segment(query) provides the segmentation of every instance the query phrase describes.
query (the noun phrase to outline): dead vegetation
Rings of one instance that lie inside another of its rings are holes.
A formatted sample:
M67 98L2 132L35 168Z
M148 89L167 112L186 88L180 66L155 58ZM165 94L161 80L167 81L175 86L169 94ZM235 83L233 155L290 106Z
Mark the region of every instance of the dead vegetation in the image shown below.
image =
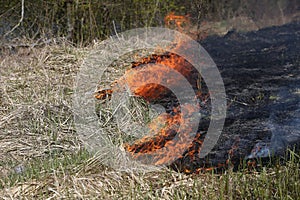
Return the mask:
M1 199L16 199L20 198L33 199L60 199L64 198L79 199L158 199L245 199L272 196L276 199L288 198L295 199L299 194L299 156L295 154L286 166L275 166L270 169L264 167L260 173L243 171L235 173L229 169L225 174L217 175L209 172L204 174L185 175L165 169L158 172L144 173L124 173L103 166L97 157L89 154L81 144L74 128L72 110L72 99L74 78L84 57L92 47L82 48L76 48L64 43L59 45L54 44L36 48L29 48L17 49L13 52L7 52L1 55L0 104L0 193Z
M39 48L25 49L18 49L17 52L13 52L1 56L1 96L0 127L1 134L0 157L2 163L24 163L33 158L42 157L54 151L68 151L73 152L79 150L79 144L74 133L72 112L70 108L73 82L79 64L85 52L85 49L76 49L70 46L61 47L54 45ZM9 168L1 171L9 171L10 166L6 166Z

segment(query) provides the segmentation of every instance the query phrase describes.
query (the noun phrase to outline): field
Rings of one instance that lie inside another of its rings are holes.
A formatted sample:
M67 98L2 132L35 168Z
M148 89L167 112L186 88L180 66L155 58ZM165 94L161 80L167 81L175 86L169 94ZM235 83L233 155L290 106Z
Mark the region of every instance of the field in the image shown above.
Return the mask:
M236 172L230 167L222 173L216 173L209 171L203 173L187 175L169 169L148 173L131 173L119 172L102 165L96 157L87 152L76 134L72 110L72 99L74 79L85 56L92 49L93 45L84 48L74 47L65 41L57 41L50 44L32 47L7 48L2 51L0 62L0 159L0 198L5 199L296 199L300 196L300 168L299 164L300 156L292 151L285 159L284 165L279 161L250 170L246 165Z

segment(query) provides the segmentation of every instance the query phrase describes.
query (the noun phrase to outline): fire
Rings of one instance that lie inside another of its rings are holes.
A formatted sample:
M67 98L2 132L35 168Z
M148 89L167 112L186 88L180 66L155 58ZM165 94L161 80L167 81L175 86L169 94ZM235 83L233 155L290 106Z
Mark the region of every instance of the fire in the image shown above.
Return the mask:
M158 83L167 82L168 85L176 85L181 77L177 76L172 76L174 69L178 72L183 76L188 79L193 71L193 66L189 63L183 58L173 53L169 53L164 55L157 55L155 54L148 57L144 58L139 62L134 62L132 65L132 69L125 72L125 75L120 79L116 82L120 85L128 84L133 94L140 96L150 102L163 97L168 94L168 90L164 87L159 84L143 84L147 82ZM141 71L146 70L145 74ZM169 80L165 80L167 76ZM192 85L193 80L190 80ZM152 65L146 65L150 63ZM138 86L145 85L142 87ZM139 77L136 76L139 75Z
M145 156L145 154L153 160L155 161L155 165L160 165L164 164L169 163L173 161L174 157L182 156L181 150L189 148L190 144L187 143L190 131L189 127L183 127L183 134L178 134L178 127L183 124L185 124L184 120L188 119L183 118L181 112L174 107L175 113L176 111L175 115L168 115L166 122L166 126L162 128L157 132L153 135L147 136L137 141L133 144L125 144L125 149L130 152L133 158L139 160ZM191 115L196 112L190 105L187 104L181 107ZM150 127L154 125L150 124Z
M170 90L162 85L167 85L171 87L180 87L179 83L181 79L187 79L196 89L197 81L190 78L195 71L192 65L183 58L173 53L167 53L162 55L157 55L155 54L145 58L138 62L133 62L130 70L126 71L124 75L113 84L113 91L125 90L125 88L130 88L131 93L144 99L149 102L154 102L161 99L170 98L171 93ZM193 106L189 104L178 105L173 104L172 112L168 113L164 113L160 115L148 125L150 131L149 131L148 135L135 142L132 144L125 144L124 147L131 155L134 159L141 160L145 157L151 157L151 160L154 160L155 165L160 165L170 163L174 158L182 156L182 150L189 149L191 144L187 143L192 130L188 125L191 123L189 119L199 112L199 106ZM190 154L196 154L197 150L194 149ZM183 117L184 112L189 117ZM181 75L176 76L176 72ZM177 133L181 131L181 135ZM162 121L164 124L160 125Z
M94 97L100 100L103 100L109 98L107 99L111 99L111 96L113 92L111 89L99 89L94 95Z
M181 16L183 15L175 15L175 13L174 12L170 12L164 19L164 20L166 27L178 30L178 31L186 34L193 38L193 39L202 40L206 38L208 34L207 35L208 30L203 30L199 31L200 26L203 27L201 26L205 27L206 22L200 22L202 23L198 25L197 28L192 26L189 15Z
M188 143L191 131L191 121L201 108L198 104L194 106L187 104L178 105L174 102L168 112L160 115L148 124L149 131L148 135L141 138L131 143L125 143L123 147L132 158L147 163L147 158L151 159L151 162L156 165L171 164L175 156L177 159L188 158L190 162L195 161L200 152L204 138L204 134L197 131L192 141ZM165 83L170 86L179 87L180 79L186 79L192 87L195 93L195 99L199 102L207 102L210 96L203 93L202 88L199 82L199 74L191 64L184 58L174 53L166 52L160 55L154 54L151 55L131 64L131 68L121 77L112 84L112 89L99 90L95 95L96 98L101 100L106 98L110 99L113 92L117 92L129 88L131 93L135 96L141 97L150 103L164 99L172 99L172 92L161 83ZM189 26L189 19L185 16L179 16L171 13L165 17L165 24L170 27L173 21L179 31L183 31L185 27ZM194 169L185 168L180 171L187 173L198 173L201 171L208 171L215 168L203 167L199 167ZM184 43L180 41L176 41L177 46L173 48L187 48ZM175 71L181 76L173 76ZM187 117L182 116L184 112Z
M189 28L190 26L190 22L188 14L187 16L176 15L174 14L176 13L172 12L166 16L164 20L167 27L171 27L172 23L173 22L178 30L181 32L185 29Z

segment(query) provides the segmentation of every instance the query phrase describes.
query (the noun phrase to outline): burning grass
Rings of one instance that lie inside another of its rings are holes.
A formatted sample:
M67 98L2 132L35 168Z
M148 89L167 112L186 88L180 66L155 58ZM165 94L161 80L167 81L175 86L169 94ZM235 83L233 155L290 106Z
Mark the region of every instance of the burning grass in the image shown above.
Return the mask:
M156 172L135 174L123 173L115 171L102 165L97 156L90 155L83 147L75 132L71 107L74 80L80 63L90 48L75 48L67 44L54 45L30 49L20 49L16 52L1 54L0 105L0 195L3 199L18 198L40 199L53 198L57 199L62 198L137 199L249 199L265 198L284 199L296 199L299 195L299 155L292 154L284 167L280 164L262 168L258 171L249 171L245 169L234 173L230 168L224 174L216 174L212 171L201 174L186 175L166 169ZM147 121L149 117L157 116L159 113L149 113L144 101L134 97L129 105L139 109L132 110L138 118ZM108 120L111 115L104 107L100 107L100 112L107 112L107 118L102 120ZM109 131L113 132L117 127L111 126Z

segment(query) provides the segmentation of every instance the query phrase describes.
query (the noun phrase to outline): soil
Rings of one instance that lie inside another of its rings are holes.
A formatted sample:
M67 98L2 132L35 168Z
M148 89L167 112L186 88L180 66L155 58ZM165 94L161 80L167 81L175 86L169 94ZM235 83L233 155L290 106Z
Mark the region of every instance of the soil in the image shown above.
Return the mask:
M187 157L176 161L174 164L177 169L183 167L192 170L205 166L216 166L221 163L225 163L229 160L236 165L243 160L261 158L267 158L274 154L275 157L284 155L287 148L295 148L298 152L300 148L300 33L300 22L293 22L280 26L270 27L251 32L244 33L233 31L228 32L225 36L210 36L200 42L216 63L223 79L228 100L228 106L227 115L224 128L216 146L210 154L204 159L197 158L196 160L190 161Z

